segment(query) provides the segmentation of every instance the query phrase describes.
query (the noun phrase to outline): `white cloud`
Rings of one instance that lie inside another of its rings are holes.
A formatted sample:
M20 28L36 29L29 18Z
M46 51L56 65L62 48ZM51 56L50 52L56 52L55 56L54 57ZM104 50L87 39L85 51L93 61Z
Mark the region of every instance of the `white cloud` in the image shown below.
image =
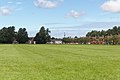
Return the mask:
M0 7L0 15L5 16L10 15L12 13L12 9L7 7Z
M9 1L8 4L12 4L14 2Z
M23 3L21 2L16 2L17 5L18 3L18 5Z
M36 0L35 2L34 0L34 4L36 7L43 8L48 8L49 9L57 7L60 3L64 1L65 0Z
M109 0L107 1L101 5L101 8L105 11L112 12L116 12L114 13L119 12L120 12L120 0Z
M74 10L71 10L67 15L66 17L71 17L77 19L84 15L84 13L83 12L79 12Z

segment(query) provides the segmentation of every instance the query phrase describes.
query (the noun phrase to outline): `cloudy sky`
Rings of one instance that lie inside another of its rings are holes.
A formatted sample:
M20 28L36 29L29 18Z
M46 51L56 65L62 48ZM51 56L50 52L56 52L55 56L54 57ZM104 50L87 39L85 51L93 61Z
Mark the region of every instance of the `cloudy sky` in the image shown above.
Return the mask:
M63 37L65 32L66 34L66 36L73 36L71 37L78 36L85 36L85 35L88 31L95 30L99 30L111 28L116 25L120 25L120 0L0 0L0 28L4 27L5 25L6 27L14 25L16 28L17 31L20 27L26 27L29 34L29 36L35 36L36 32L38 32L41 26L45 26L45 27L50 29L51 31L51 35L55 37Z

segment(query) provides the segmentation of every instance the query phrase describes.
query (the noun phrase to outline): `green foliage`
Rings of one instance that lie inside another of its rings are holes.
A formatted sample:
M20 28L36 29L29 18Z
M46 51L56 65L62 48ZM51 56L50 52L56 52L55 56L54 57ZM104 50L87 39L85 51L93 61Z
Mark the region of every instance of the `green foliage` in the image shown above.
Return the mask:
M108 29L107 31L101 30L103 31L95 31L97 30L89 32L85 35L88 37L100 37L105 36L118 35L120 34L120 27L115 26L115 27L112 28L114 29Z
M78 38L78 42L82 44L86 44L91 41L90 40L88 37L80 37L82 38Z
M13 26L11 26L7 28L5 27L0 30L0 43L4 43L8 44L9 42L9 44L13 42L15 38L15 27Z
M4 44L10 44L14 42L12 41L17 41L21 44L23 44L27 42L29 40L27 30L26 32L26 28L21 28L17 31L19 32L15 32L15 27L13 26L9 26L11 27L4 27L1 29L0 30L0 43L4 43L2 44L6 43ZM37 43L41 44L45 44L45 43L50 41L51 37L49 34L50 32L48 28L47 27L46 31L44 27L41 27L40 31L37 33L34 39Z
M28 40L28 34L25 28L20 28L17 33L16 36L16 40L20 43L26 43Z
M74 43L87 44L88 43L90 39L87 37L74 38L73 38L67 37L69 38L63 38L62 42L63 41L65 43Z
M120 40L120 36L116 35L115 34L112 38L113 42L113 44L118 44L118 43Z
M65 43L69 43L73 42L72 38L68 38L70 37L66 38L63 38L62 42L63 41Z
M46 31L43 25L40 30L36 35L34 39L35 40L37 44L46 44L49 40L50 42L50 38L51 38L49 34L50 33L49 29L46 29Z
M92 41L97 41L99 43L101 41L105 42L107 44L114 44L112 45L117 44L119 44L120 42L120 27L115 26L115 27L112 28L114 29L108 29L107 31L101 30L103 31L92 31L87 33L86 36L87 37L91 38Z

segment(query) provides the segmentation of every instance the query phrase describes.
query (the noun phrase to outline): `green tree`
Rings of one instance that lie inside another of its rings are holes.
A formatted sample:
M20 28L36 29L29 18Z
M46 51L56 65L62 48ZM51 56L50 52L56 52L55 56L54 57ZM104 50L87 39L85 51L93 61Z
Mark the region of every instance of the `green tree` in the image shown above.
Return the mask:
M118 35L114 35L112 38L113 42L113 45L119 44L118 43L120 39L120 37Z
M112 30L113 31L113 35L118 35L118 30L117 26L114 26Z
M91 37L91 32L88 32L86 35L86 37Z
M0 31L0 43L3 43L10 44L14 41L15 37L15 27L14 26L10 26L10 27L7 28L7 27L2 28Z
M47 27L46 31L43 25L40 30L36 35L34 39L34 42L35 40L37 44L45 44L50 41L50 37L51 38L49 34L50 32L48 28Z
M17 33L16 35L16 39L19 43L23 43L22 44L27 42L28 40L28 34L26 30L26 28L20 28Z
M109 29L106 31L107 35L107 36L111 36L112 34L112 29Z
M90 38L86 37L82 37L78 38L78 43L83 44L87 44L90 40Z
M118 28L118 32L120 35L120 25Z
M51 38L51 37L49 33L51 33L51 32L47 27L46 32L46 41L49 42Z
M104 36L105 38L106 34L107 36L106 31L102 30L101 32L101 36Z

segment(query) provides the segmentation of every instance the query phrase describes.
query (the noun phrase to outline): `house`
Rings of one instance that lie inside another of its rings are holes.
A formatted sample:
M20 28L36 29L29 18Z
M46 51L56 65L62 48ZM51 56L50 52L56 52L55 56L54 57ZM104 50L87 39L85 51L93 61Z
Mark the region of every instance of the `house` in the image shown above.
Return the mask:
M14 39L13 44L19 44L19 42L15 40Z
M63 44L62 39L51 39L49 43L48 41L47 44L62 44L62 42ZM29 44L36 44L36 41L34 41L34 37L29 37L28 45Z
M34 41L34 37L29 37L29 39L28 43L31 44L36 44L36 41Z
M62 44L62 42L63 44L62 39L51 39L51 41L47 43L50 44Z

